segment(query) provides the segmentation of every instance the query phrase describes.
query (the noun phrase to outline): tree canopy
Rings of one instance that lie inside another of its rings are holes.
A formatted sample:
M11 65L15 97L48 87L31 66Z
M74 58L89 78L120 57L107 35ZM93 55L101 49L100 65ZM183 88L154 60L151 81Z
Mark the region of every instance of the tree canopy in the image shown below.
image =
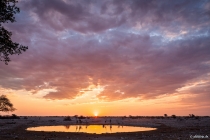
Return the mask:
M13 105L10 101L6 96L7 95L1 95L0 98L0 111L5 112L13 111L16 110L13 106Z
M9 61L11 61L9 57L9 55L18 54L18 55L22 53L22 52L27 50L28 48L27 46L19 45L18 43L14 42L11 40L12 32L7 31L3 26L2 24L5 23L11 22L15 22L15 19L14 14L19 13L20 11L18 7L16 7L16 3L19 1L13 0L0 0L0 60L4 62L6 63L4 64L8 64Z

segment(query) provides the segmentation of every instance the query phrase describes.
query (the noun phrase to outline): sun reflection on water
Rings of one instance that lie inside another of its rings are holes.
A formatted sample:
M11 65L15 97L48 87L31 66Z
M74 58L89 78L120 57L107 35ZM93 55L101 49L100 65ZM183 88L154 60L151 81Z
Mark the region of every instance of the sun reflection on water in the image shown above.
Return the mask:
M53 131L58 132L76 132L93 133L100 134L105 133L109 133L126 132L130 132L147 131L156 130L156 128L142 127L129 126L115 125L68 125L64 126L45 126L33 127L26 129L29 131L44 131L49 132Z

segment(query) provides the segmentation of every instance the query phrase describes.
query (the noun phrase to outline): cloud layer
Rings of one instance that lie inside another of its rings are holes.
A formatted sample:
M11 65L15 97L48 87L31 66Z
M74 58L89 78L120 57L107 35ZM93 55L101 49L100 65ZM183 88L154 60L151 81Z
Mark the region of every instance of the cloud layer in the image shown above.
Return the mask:
M183 93L195 94L209 98L207 94L210 90L210 39L209 35L210 15L210 2L203 0L199 1L195 0L161 1L143 0L139 1L135 0L108 0L104 1L90 0L71 1L65 0L51 0L50 2L46 0L27 1L20 1L19 5L21 12L16 18L17 22L4 25L13 32L13 39L22 44L29 46L29 50L25 53L19 56L12 56L12 62L7 66L0 62L0 86L7 89L24 89L35 93L42 89L51 88L57 90L44 96L44 98L55 99L74 98L80 95L91 86L93 88L99 86L105 88L97 97L103 100L118 100L133 97L138 97L142 99L154 98L164 94ZM203 84L194 84L199 82Z

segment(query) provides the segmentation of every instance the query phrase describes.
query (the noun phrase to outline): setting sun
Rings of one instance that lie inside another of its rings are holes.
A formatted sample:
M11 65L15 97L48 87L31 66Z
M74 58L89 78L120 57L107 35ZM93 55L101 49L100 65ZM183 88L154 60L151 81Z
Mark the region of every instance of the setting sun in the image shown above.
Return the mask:
M95 112L94 115L96 118L98 116L98 112Z

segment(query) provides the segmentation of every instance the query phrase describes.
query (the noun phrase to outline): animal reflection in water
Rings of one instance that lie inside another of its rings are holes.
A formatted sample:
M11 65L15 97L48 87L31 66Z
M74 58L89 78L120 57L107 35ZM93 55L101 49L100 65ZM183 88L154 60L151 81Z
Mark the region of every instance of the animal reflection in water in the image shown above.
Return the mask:
M83 128L81 127L83 126L80 125L76 126L76 132L81 132L79 131ZM86 127L87 129L87 126Z
M81 132L79 131L83 128L81 127L85 127L87 130L88 126L88 125L83 126L85 125L76 125L76 132ZM107 127L111 130L109 131L112 132L112 125L104 125L103 123L102 127L104 130L105 128L107 133ZM65 126L67 130L68 129L70 128L70 125L67 125ZM118 125L118 128L120 128L120 126L123 128L123 127L124 126ZM100 128L99 127L99 129L100 129Z
M71 128L70 127L70 125L65 125L64 127L67 129Z

